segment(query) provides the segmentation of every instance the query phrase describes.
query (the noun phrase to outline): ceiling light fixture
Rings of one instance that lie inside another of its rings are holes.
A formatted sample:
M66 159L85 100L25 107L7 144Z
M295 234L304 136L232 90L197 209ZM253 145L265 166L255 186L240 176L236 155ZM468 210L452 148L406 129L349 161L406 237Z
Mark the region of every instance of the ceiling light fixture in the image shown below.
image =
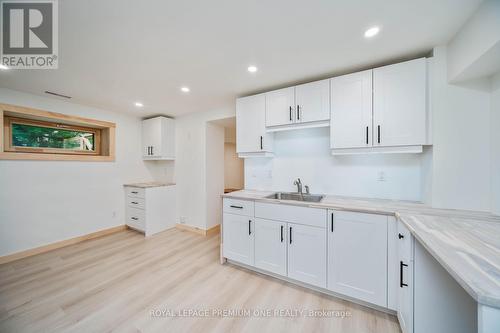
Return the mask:
M9 67L1 63L0 64L0 70L8 70L9 68Z
M258 68L257 67L252 65L253 66L250 66L246 69L250 72L253 73L257 72Z
M143 103L139 102L135 102L135 106L140 108L144 106Z
M186 87L181 87L181 91L185 93L186 93L190 92L190 88Z
M379 33L380 29L377 25L366 30L364 34L365 38L370 38L375 36Z

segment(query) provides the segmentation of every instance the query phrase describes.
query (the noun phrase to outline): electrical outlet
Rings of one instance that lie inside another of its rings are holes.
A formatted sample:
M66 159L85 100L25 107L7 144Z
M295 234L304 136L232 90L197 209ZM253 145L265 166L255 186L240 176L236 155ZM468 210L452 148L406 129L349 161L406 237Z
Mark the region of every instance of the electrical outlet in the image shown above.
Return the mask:
M185 216L181 216L180 218L180 222L181 224L185 224L186 222L186 217Z
M117 213L115 212L117 211L113 211L112 214L112 218L116 218Z

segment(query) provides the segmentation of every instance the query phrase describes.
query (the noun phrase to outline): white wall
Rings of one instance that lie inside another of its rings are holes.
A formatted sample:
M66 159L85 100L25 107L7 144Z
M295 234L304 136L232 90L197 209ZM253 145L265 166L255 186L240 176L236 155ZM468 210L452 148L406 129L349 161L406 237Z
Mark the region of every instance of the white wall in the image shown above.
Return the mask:
M236 151L236 147L235 143L226 142L224 145L224 188L237 189L242 189L244 186L244 159L238 158Z
M500 69L499 57L500 47L500 1L496 0L486 0L479 6L477 10L469 19L448 44L448 53L447 57L448 63L448 79L453 82L472 79L493 73L491 70L496 66L496 70Z
M207 211L206 230L221 223L222 219L222 200L221 196L224 192L224 176L225 172L224 155L224 127L208 122L206 125L206 191Z
M300 177L304 185L309 185L312 193L319 193L361 197L382 198L419 201L421 197L421 156L417 154L387 154L331 156L329 146L329 128L310 129L276 132L274 139L275 158L259 158L245 159L245 188L251 189L293 191L297 190L293 183L294 179ZM384 173L385 181L379 181L380 172Z
M490 121L491 127L491 212L500 216L500 73L498 73L492 80L491 109L491 117Z
M190 114L176 118L176 151L175 174L175 181L177 184L177 219L178 223L182 223L203 229L207 229L207 224L206 207L207 203L206 190L206 124L210 121L235 116L235 111L234 106L229 106L224 108Z
M448 83L446 47L435 47L431 68L430 80L432 96L431 103L433 118L432 198L431 202L434 207L490 211L490 92L482 91L461 87Z
M0 103L11 104L108 121L116 122L116 162L38 161L14 161L0 160L0 256L32 248L124 224L124 197L123 184L130 182L142 182L165 176L163 169L154 164L144 163L141 158L141 123L139 118L70 103L56 99L27 94L0 88Z

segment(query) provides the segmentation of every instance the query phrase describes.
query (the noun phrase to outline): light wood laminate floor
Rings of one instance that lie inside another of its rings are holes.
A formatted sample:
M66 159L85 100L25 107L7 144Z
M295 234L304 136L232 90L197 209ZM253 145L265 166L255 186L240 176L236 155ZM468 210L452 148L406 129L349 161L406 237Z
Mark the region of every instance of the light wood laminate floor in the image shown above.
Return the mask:
M185 231L173 229L145 239L141 234L129 230L6 264L0 265L0 332L190 332L333 332L352 333L375 332L388 333L400 331L395 317L228 264L219 264L219 235L205 237ZM351 315L347 317L306 317L308 310L322 310L345 311ZM239 317L217 311L240 310ZM305 310L304 315L295 316L293 310Z

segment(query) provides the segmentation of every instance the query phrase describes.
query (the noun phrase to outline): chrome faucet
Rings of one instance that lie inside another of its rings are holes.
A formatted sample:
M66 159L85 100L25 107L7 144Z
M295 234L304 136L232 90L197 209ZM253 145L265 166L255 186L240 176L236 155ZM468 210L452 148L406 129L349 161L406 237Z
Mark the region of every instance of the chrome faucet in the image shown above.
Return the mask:
M297 186L297 192L301 194L302 194L302 183L299 177L297 180L295 180L293 184Z

